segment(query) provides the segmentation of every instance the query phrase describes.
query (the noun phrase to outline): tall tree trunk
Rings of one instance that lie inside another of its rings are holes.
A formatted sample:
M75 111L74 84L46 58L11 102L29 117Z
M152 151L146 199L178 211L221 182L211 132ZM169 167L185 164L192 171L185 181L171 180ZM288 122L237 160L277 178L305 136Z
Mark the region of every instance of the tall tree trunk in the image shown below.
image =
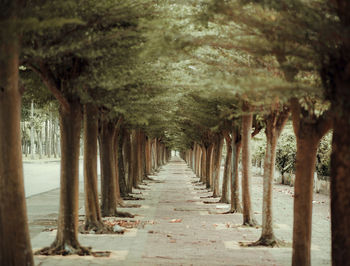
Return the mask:
M47 118L45 121L45 156L48 156L49 152L48 154L48 134L49 128L48 130L49 125L49 121Z
M267 143L266 148L264 164L263 194L262 221L262 232L259 240L251 244L254 246L258 245L269 246L274 246L279 244L279 242L275 237L273 229L272 197L273 191L273 184L275 167L276 155L277 141L279 136L288 118L289 114L289 109L287 108L280 112L275 109L279 108L276 106L271 112L265 120L266 122L266 129L265 131Z
M343 265L348 265L350 261L350 192L350 118L350 61L348 56L350 53L349 29L350 25L349 17L350 9L349 1L345 0L338 0L334 1L343 29L347 29L347 34L342 37L343 44L339 46L338 57L331 55L332 61L332 65L325 68L326 75L332 75L331 79L333 87L327 91L327 95L331 102L331 108L334 119L334 126L332 146L331 165L331 218L332 240L332 265L338 266Z
M0 30L0 135L0 229L0 265L34 265L30 240L27 222L27 214L23 180L23 171L21 145L20 125L21 107L21 97L18 86L19 52L19 44L16 36L10 32L15 32L14 29ZM3 14L9 11L8 6L0 11L0 23L7 20L10 13ZM13 11L17 9L17 1L8 1L6 5L11 5Z
M297 99L291 99L291 105L293 124L297 142L296 167L294 198L294 211L293 234L293 248L292 265L311 265L311 259L310 255L311 239L312 213L313 184L313 180L315 168L317 149L319 143L321 139L331 127L331 121L329 118L327 112L317 118L313 115L309 114L308 110L303 110Z
M200 171L199 169L201 181L202 182L205 184L207 183L207 175L206 171L207 167L207 149L203 144L201 147L201 156L199 165L200 167Z
M97 185L97 151L98 129L98 111L96 107L92 104L86 104L84 107L84 173L85 202L85 222L84 229L88 231L92 230L96 231L100 231L104 227L101 216L101 212L99 204L98 192Z
M125 145L124 149L125 151L125 169L127 169L127 192L130 193L132 192L133 181L132 180L132 166L131 162L132 158L131 135L129 131L126 131L125 134L125 141L124 139Z
M53 254L59 254L63 255L70 254L90 254L89 250L80 246L77 235L78 233L78 215L79 183L79 156L80 134L82 118L81 115L81 106L79 102L75 100L69 101L69 110L64 110L60 109L61 149L62 153L61 163L60 186L60 202L58 222L58 229L56 238L52 245L49 247L37 252L37 254L44 254L48 255Z
M42 129L41 129L37 131L38 147L39 160L40 159L42 159Z
M242 116L242 190L243 212L243 225L255 226L257 223L253 216L253 212L251 204L251 144L251 137L253 116L251 113L247 113ZM243 112L250 112L248 104L244 103L243 108Z
M116 178L115 161L113 147L114 147L113 143L115 131L113 123L106 121L101 121L101 130L99 139L100 141L101 172L101 212L103 217L116 215L116 206L117 202L116 195Z
M232 154L232 149L231 142L232 142L231 138L227 132L224 132L225 139L226 143L226 154L224 170L223 177L222 190L222 194L219 202L222 203L228 203L230 202L228 196L228 187L230 183L231 166Z
M213 182L214 184L213 197L220 197L219 186L220 176L221 166L222 152L224 140L221 134L218 136L218 140L216 144L214 160L213 161L214 170L213 171Z
M208 189L212 188L212 162L213 144L210 144L205 150L206 154L205 159L205 176L206 188Z
M242 212L242 207L240 203L239 192L239 174L238 170L239 158L241 147L241 141L240 134L237 128L232 130L232 138L231 147L232 151L231 168L231 207L229 212L231 213Z
M118 139L117 147L117 151L118 155L117 154L118 162L118 169L120 193L122 197L128 196L127 195L126 176L125 170L123 149L125 137L125 133L126 133L124 128L121 128L120 131Z
M350 236L350 169L350 125L349 121L350 113L350 106L349 108L350 97L349 90L350 86L349 77L346 86L340 87L341 93L336 101L332 103L333 109L342 108L339 112L335 111L334 127L331 160L331 217L332 239L332 265L345 265L350 262Z
M151 153L151 142L149 137L147 137L146 140L146 148L145 146L146 150L145 152L146 158L146 176L151 175L152 170Z

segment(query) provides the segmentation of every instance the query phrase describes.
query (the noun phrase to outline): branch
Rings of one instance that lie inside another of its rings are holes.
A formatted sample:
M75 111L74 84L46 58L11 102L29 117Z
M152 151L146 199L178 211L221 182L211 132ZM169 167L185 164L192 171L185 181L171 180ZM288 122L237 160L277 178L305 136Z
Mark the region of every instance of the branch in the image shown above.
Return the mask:
M333 118L332 114L330 110L327 110L318 118L317 123L318 132L320 137L323 137L329 130L333 128Z
M296 99L295 97L290 99L290 105L292 116L293 127L295 135L298 135L300 125L301 107L299 102L297 98Z
M41 66L37 67L32 63L28 63L28 65L33 71L39 75L43 82L46 86L51 92L58 101L60 103L61 107L64 112L69 112L70 108L69 103L61 91L59 90L54 77L52 73L48 68L48 66L41 62L38 64Z

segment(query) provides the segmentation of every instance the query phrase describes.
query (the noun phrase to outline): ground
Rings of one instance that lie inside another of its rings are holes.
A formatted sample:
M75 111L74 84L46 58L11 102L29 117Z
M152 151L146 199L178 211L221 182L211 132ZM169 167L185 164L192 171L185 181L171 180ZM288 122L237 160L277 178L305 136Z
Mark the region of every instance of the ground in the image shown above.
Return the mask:
M175 156L156 176L150 176L158 182L150 182L141 186L146 190L136 190L134 195L145 199L140 201L127 201L128 204L141 204L142 208L122 208L118 210L131 212L138 215L131 219L120 218L119 220L129 220L137 223L135 228L130 228L122 235L108 235L80 234L79 239L82 245L91 246L94 251L111 251L110 257L106 257L52 256L54 257L35 256L35 262L39 265L168 265L290 265L292 251L290 247L277 248L240 247L238 242L246 242L258 240L261 228L250 228L241 226L242 220L242 214L221 214L230 208L227 204L205 204L204 201L217 201L218 199L205 198L212 194L196 183L198 180L184 162ZM50 244L55 236L55 229L58 210L59 190L55 189L47 192L27 197L29 223L33 249L36 250ZM314 201L312 251L312 265L330 265L330 237L329 196L315 194ZM293 187L274 185L274 196L275 232L278 238L288 243L292 242ZM262 187L262 178L256 174L252 181L252 192L253 206L257 220L261 223ZM83 221L83 186L81 182L80 187L80 217Z

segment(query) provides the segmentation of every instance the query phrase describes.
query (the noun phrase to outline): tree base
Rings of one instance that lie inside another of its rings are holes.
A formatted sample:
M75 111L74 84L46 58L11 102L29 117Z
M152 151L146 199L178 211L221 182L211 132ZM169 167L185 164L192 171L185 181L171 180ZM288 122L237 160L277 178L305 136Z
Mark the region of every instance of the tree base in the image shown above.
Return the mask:
M73 245L69 243L63 243L57 246L54 242L50 247L46 247L42 249L35 252L34 255L46 255L44 256L60 255L64 256L71 255L75 255L84 256L91 255L91 247L83 247L78 244Z
M214 202L210 201L203 201L204 204L217 204L221 202L218 201L212 201Z
M260 237L259 241L248 243L239 242L240 246L247 247L254 247L261 246L274 248L272 247L278 247L285 246L285 244L283 241L279 240L273 236L274 237Z
M123 200L127 201L128 200L144 200L144 198L131 196L131 195L126 196L128 197L123 197Z
M218 203L222 203L229 204L230 202L227 198L221 197Z
M94 234L108 234L113 233L113 229L102 222L95 222L97 223L91 222L85 222L85 224L81 226L79 226L79 233L83 234L87 234L92 232L92 230Z
M243 226L253 227L257 227L258 225L257 221L254 219L250 219L249 221L245 221L243 222Z
M242 213L242 210L236 209L231 209L228 211L221 214L231 214L238 213Z
M143 205L137 204L125 204L125 203L122 205L117 206L120 208L139 208Z
M118 217L129 218L133 218L136 216L128 212L124 212L116 211L116 212L115 216Z

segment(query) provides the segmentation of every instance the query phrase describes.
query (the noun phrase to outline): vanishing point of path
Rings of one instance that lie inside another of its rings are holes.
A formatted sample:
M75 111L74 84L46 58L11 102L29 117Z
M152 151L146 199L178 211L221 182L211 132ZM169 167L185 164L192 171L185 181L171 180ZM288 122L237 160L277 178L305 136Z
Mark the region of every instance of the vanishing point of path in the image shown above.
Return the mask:
M212 194L196 181L193 173L181 159L175 157L156 175L151 177L156 181L149 181L141 186L144 190L135 190L133 196L145 198L138 201L126 201L126 204L141 204L141 208L119 208L120 211L127 211L137 215L132 219L118 218L116 219L134 222L134 228L130 228L122 235L109 235L79 234L80 243L85 246L91 246L94 251L112 251L108 258L69 256L64 257L60 256L49 257L43 256L35 256L35 262L39 265L167 265L291 265L291 248L243 248L239 246L238 241L247 242L257 240L260 234L260 228L250 228L240 226L242 222L242 214L219 214L228 210L229 204L207 204L203 202L214 202L219 199L207 198ZM54 229L57 217L59 190L54 190L27 198L29 222L33 249L37 249L50 244L53 240L56 233ZM329 200L327 196L317 195L316 199L319 204L313 208L318 212L314 214L312 260L312 265L330 265L330 258L329 221L327 217ZM287 242L291 242L292 227L292 207L293 201L291 188L277 185L274 189L274 195L276 222L276 235ZM261 177L253 177L252 192L254 207L257 219L261 221L261 213L262 181ZM81 183L80 188L80 217L83 221L83 187Z

